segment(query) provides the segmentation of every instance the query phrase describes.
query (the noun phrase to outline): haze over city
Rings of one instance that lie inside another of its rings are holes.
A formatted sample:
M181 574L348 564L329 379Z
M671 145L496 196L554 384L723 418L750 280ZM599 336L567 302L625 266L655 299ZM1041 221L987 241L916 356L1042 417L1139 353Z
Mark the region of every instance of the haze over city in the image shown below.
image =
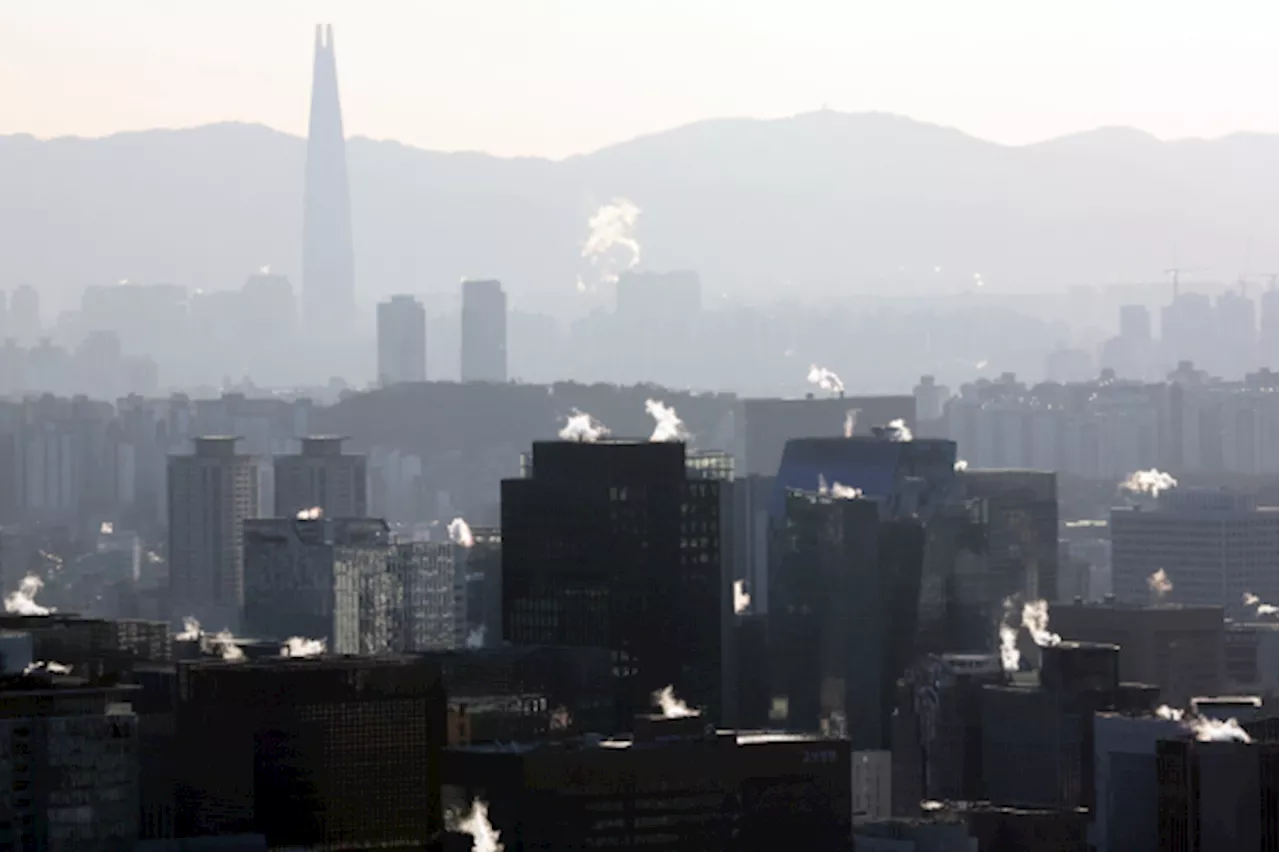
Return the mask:
M72 2L0 11L0 793L0 847L84 852L375 848L440 852L658 848L694 852L1225 852L1277 848L1277 709L1280 698L1280 84L1276 3L1084 3L614 2Z

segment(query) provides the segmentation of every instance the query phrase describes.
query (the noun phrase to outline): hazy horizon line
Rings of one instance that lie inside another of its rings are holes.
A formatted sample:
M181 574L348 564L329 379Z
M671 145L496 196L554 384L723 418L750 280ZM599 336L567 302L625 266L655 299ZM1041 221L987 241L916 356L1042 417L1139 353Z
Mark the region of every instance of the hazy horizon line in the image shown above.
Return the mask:
M717 123L778 123L826 114L843 117L881 117L956 133L970 139L1009 150L1024 149L1099 133L1116 132L1140 136L1152 142L1167 144L1221 141L1241 136L1280 137L1280 132L1242 129L1213 136L1186 136L1163 138L1147 130L1129 125L1104 125L1060 134L1035 141L1017 144L1004 143L971 133L958 127L915 118L904 114L880 110L845 111L823 108L778 117L734 116L709 117L640 134L592 149L554 157L533 154L521 155L498 154L478 149L458 149L450 150L431 148L389 137L376 137L357 133L346 136L346 141L358 140L379 143L389 143L424 152L452 155L479 155L501 160L540 160L550 162L563 162L600 153L621 146L702 125ZM273 133L305 141L307 135L288 131L260 122L235 119L225 119L190 125L124 129L96 135L66 134L47 136L22 131L0 134L0 138L28 138L40 142L104 141L119 137L157 133L182 133L223 126L240 126L263 129Z

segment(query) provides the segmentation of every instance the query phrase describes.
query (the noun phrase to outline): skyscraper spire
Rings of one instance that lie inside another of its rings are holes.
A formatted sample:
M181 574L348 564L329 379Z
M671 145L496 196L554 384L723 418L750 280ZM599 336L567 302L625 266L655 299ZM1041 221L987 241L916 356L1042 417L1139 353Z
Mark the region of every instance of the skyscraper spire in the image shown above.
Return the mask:
M351 334L355 309L354 266L347 167L331 25L317 25L304 194L302 292L304 330L309 337L329 341L344 340Z

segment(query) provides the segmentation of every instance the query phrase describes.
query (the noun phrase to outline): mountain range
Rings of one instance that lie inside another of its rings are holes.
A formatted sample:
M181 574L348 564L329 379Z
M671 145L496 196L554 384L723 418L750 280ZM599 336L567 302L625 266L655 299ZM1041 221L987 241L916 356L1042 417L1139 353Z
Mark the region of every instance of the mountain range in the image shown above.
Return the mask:
M1016 148L987 142L955 130L879 113L845 114L826 110L777 120L726 119L700 122L559 161L421 150L393 142L351 138L347 145L359 296L365 302L393 293L449 293L461 277L501 277L519 307L557 312L581 300L574 281L593 272L580 254L593 210L615 198L629 198L642 210L636 229L643 269L698 269L706 292L750 299L818 299L863 292L955 292L981 280L994 291L1037 291L1069 285L1158 280L1167 266L1186 266L1227 282L1242 273L1269 273L1280 250L1279 141L1275 134L1236 134L1212 140L1162 141L1138 131L1111 127ZM298 282L305 140L258 125L226 123L188 129L133 132L95 139L0 136L0 291L32 283L51 306L74 307L84 286L126 280L229 289L266 263Z

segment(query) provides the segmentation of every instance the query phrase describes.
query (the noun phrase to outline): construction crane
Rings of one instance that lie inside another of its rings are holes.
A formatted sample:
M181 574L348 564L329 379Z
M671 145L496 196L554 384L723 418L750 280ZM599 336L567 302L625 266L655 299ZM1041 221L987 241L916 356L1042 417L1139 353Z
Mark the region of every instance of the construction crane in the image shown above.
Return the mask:
M1163 270L1165 274L1171 276L1173 287L1173 297L1176 301L1179 295L1180 285L1180 276L1182 273L1200 271L1201 267L1174 267Z

